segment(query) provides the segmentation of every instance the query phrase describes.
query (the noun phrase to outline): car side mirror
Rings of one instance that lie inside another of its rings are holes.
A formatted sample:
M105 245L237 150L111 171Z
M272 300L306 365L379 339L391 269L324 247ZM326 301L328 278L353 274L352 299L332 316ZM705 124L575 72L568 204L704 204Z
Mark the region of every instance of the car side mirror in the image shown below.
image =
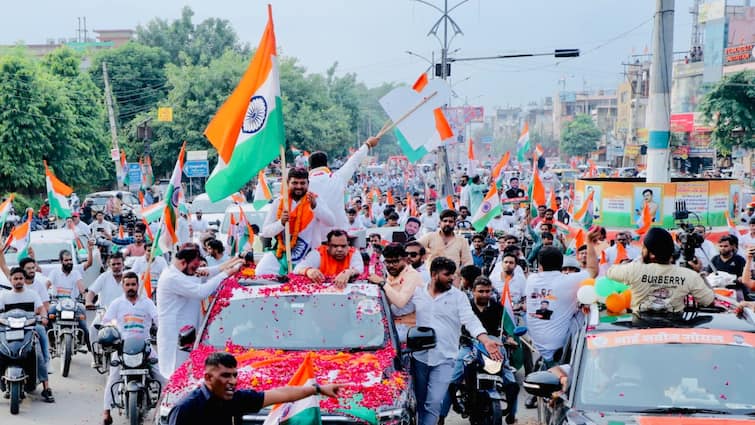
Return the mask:
M421 351L430 349L436 347L436 334L433 328L420 326L421 327L411 327L407 333L407 351L412 352Z
M549 398L551 397L553 393L561 390L560 378L553 373L548 371L539 371L527 375L523 383L523 388L530 394L538 397Z
M180 329L178 337L178 346L180 350L190 352L196 340L196 331L195 327L191 326L185 326Z

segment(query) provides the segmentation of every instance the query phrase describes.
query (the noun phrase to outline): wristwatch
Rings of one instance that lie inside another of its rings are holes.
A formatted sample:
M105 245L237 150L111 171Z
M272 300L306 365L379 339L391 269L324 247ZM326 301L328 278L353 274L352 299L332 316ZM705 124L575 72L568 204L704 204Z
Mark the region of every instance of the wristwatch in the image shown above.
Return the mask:
M382 289L384 289L384 287L386 283L385 279L380 282L376 284Z
M312 384L312 385L315 391L315 395L319 395L322 394L320 385L316 382Z

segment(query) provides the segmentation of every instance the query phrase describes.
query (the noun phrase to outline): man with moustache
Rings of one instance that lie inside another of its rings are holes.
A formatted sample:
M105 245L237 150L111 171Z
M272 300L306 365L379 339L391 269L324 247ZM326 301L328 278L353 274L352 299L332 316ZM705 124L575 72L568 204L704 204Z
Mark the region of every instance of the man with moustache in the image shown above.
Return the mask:
M462 325L468 330L469 334L482 342L493 360L501 361L503 358L499 350L500 344L489 337L480 321L473 312L467 295L451 284L457 267L453 260L438 256L430 263L431 282L426 286L418 286L410 299L399 296L400 292L387 290L386 294L390 302L398 308L402 308L410 303L415 307L417 326L426 326L435 328L437 344L434 348L413 354L411 369L413 377L419 420L418 425L436 425L441 411L441 406L452 378ZM387 287L385 279L376 283L383 288Z
M133 338L140 338L146 340L150 337L149 331L153 324L157 326L158 320L157 309L151 299L139 295L139 281L137 275L130 271L123 274L119 280L122 282L121 295L108 304L107 312L103 318L103 323L110 323L115 322L122 339ZM104 404L103 423L107 425L113 422L110 411L113 405L113 399L111 389L112 384L119 378L119 367L111 366L104 392ZM150 364L150 373L153 379L159 381L161 385L165 386L165 379L159 372L156 365ZM154 356L155 350L150 354Z
M437 231L426 234L419 241L426 249L428 253L428 259L431 261L439 257L449 258L457 267L455 271L466 265L472 265L473 261L469 245L464 237L458 236L454 233L456 222L457 214L454 210L446 209L440 213L440 227Z
M309 174L304 168L291 168L287 174L287 179L289 192L288 205L284 205L281 195L273 201L260 233L261 237L272 238L276 239L276 249L265 254L255 270L258 276L269 274L286 274L290 262L292 270L311 250L321 246L323 230L327 233L335 224L335 219L333 214L326 203L317 201L319 196L309 190ZM286 258L286 249L285 226L288 222L290 232L291 258Z
M503 253L502 261L496 264L490 275L490 279L494 288L498 294L503 294L504 285L508 283L510 290L511 299L514 309L521 309L521 304L525 294L526 279L523 273L517 273L517 259L515 254L510 249Z
M160 365L160 371L164 377L169 377L177 367L188 358L188 353L179 349L178 344L179 330L185 326L193 326L195 330L199 328L201 316L201 301L216 291L222 281L229 276L237 272L243 260L239 258L232 259L216 268L218 274L203 283L201 279L197 274L201 258L198 246L190 243L182 246L176 254L170 267L162 273L158 282L157 291L157 297L160 301L157 309L160 326L157 333L158 356L161 360Z
M422 278L423 285L427 284L430 280L430 274L425 264L426 258L426 250L417 240L408 242L404 245L407 255L409 263L415 270L419 272Z
M78 270L74 269L72 253L66 249L59 252L59 259L62 266L51 271L48 277L48 287L52 287L53 295L59 298L70 298L75 301L80 295L83 296L87 291L83 281L82 273ZM78 319L78 328L81 329L86 346L91 352L90 335L86 323L86 319ZM50 313L57 314L57 306L52 306Z
M332 277L337 286L343 287L363 272L364 268L362 257L355 248L349 246L348 235L344 230L334 229L327 234L327 243L310 252L296 267L294 273L306 276L316 282L322 282L327 277Z

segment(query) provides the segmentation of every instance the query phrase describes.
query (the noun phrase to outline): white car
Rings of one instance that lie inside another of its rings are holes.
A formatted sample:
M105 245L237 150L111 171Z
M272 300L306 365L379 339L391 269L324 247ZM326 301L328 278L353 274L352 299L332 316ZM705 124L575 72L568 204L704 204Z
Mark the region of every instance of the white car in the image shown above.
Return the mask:
M241 207L250 225L254 224L262 228L267 214L270 209L270 203L256 210L252 204L243 204ZM231 216L233 213L234 219L238 219L239 215L239 205L231 205L226 210L222 220L221 221L219 231L215 238L227 245L229 227L231 222ZM255 252L255 261L259 261L262 256L263 252Z
M193 214L198 211L202 211L202 216L211 225L215 225L219 228L225 214L225 213L229 206L234 206L233 200L229 197L216 202L211 202L208 195L205 192L196 196L190 204L189 212Z
M87 259L87 254L76 249L72 232L68 229L54 229L50 230L34 231L30 233L31 243L31 248L33 249L35 260L42 270L42 274L46 276L54 269L60 266L59 254L63 250L71 251L74 264L74 268L81 270ZM89 287L96 279L102 266L101 258L98 249L93 249L93 265L86 270L82 272L85 286ZM18 260L15 252L10 250L5 254L8 267L13 267L18 265ZM0 281L7 285L7 279L5 275L0 272Z

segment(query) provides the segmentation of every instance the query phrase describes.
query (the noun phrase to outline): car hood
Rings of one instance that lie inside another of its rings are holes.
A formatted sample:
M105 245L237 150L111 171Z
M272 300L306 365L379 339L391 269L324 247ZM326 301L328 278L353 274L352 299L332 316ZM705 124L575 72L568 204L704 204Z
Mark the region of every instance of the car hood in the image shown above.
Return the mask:
M597 425L603 425L616 424L631 425L635 424L640 425L735 425L753 423L753 419L742 416L698 414L693 416L676 414L660 415L655 414L649 415L633 413L605 412L581 412L582 417Z
M334 351L313 351L314 372L319 383L342 383L346 385L339 393L339 399L324 398L319 403L323 411L346 413L350 410L361 407L373 410L395 406L407 388L408 378L407 374L393 369L393 361L397 351L390 345L379 350L350 353ZM238 362L238 380L237 389L252 389L258 391L263 391L287 385L299 367L307 353L302 351L287 351L268 349L250 349L228 345L225 349L235 355ZM202 382L205 358L217 349L206 345L200 345L190 353L190 358L174 372L164 390L164 399L160 410L168 409Z

